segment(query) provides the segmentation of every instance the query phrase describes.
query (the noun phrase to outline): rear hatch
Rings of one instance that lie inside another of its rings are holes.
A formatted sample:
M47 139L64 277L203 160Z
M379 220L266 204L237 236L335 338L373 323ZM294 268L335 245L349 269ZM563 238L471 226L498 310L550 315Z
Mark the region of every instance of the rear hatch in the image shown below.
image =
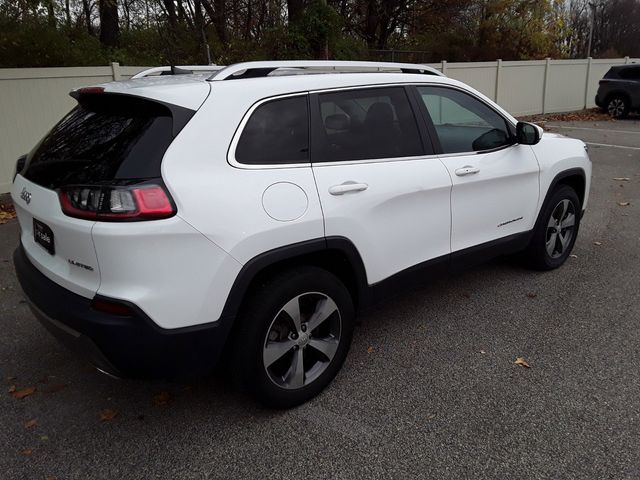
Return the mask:
M109 84L105 87L93 87L74 92L79 104L53 128L29 154L24 167L15 178L12 193L21 229L21 243L32 263L47 277L73 292L88 298L93 297L100 285L100 271L91 231L96 221L130 221L147 220L175 213L175 207L167 192L164 206L153 209L157 194L166 192L161 177L161 163L165 152L175 137L195 112L191 109L151 99L120 93L126 86L118 85L118 93L109 93ZM202 85L207 90L195 89L201 105L208 93L208 86ZM152 204L147 216L141 215L140 201ZM147 87L158 98L162 93ZM143 81L122 82L136 85Z

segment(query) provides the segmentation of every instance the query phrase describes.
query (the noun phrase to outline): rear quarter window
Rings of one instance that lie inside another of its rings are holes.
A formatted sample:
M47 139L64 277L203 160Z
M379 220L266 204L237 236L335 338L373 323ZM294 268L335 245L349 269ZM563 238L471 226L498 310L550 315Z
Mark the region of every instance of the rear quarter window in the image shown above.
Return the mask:
M240 136L235 152L235 160L244 164L264 165L305 163L309 161L309 135L308 102L306 95L270 100L258 106L251 114Z

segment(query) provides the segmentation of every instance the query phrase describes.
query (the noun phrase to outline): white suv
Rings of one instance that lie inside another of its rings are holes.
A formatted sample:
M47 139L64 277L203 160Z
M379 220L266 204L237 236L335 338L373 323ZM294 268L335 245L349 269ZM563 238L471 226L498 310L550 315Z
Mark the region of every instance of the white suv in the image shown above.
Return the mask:
M78 104L18 165L12 193L21 226L21 243L14 256L18 278L38 319L62 340L87 354L99 369L120 376L170 377L206 373L223 357L240 383L268 405L286 407L302 403L320 392L337 374L349 350L356 312L406 281L426 281L431 273L466 266L502 254L524 251L532 266L546 270L561 266L572 250L589 195L591 164L584 144L518 121L478 91L422 65L357 62L291 62L249 62L204 71L158 68L126 81L75 90Z

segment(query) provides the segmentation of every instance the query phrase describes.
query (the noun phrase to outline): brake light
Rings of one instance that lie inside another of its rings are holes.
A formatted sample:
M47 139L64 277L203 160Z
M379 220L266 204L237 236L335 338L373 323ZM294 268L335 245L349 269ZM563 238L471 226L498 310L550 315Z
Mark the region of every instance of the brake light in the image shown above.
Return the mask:
M168 194L163 187L156 185L118 186L93 186L81 185L64 187L58 192L63 212L67 215L72 217L100 221L137 221L167 218L172 216L177 212Z

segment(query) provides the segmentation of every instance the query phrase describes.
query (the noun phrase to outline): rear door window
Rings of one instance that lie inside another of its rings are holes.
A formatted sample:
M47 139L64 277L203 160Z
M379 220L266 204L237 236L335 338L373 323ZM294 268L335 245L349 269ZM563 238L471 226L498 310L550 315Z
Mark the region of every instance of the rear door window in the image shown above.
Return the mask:
M48 189L71 184L88 184L139 179L156 178L161 176L161 161L175 134L172 111L168 106L149 100L122 95L97 94L81 96L78 105L49 132L29 156L24 173L26 178ZM188 109L189 118L194 113ZM180 110L187 110L180 107L174 107Z
M254 110L246 124L239 139L235 152L235 159L239 162L245 164L265 165L305 163L309 161L309 127L307 95L274 99L260 105Z
M315 128L313 162L324 162L405 157L424 155L424 150L416 121L404 87L386 87L384 88L358 89L317 94L320 119L314 119Z

